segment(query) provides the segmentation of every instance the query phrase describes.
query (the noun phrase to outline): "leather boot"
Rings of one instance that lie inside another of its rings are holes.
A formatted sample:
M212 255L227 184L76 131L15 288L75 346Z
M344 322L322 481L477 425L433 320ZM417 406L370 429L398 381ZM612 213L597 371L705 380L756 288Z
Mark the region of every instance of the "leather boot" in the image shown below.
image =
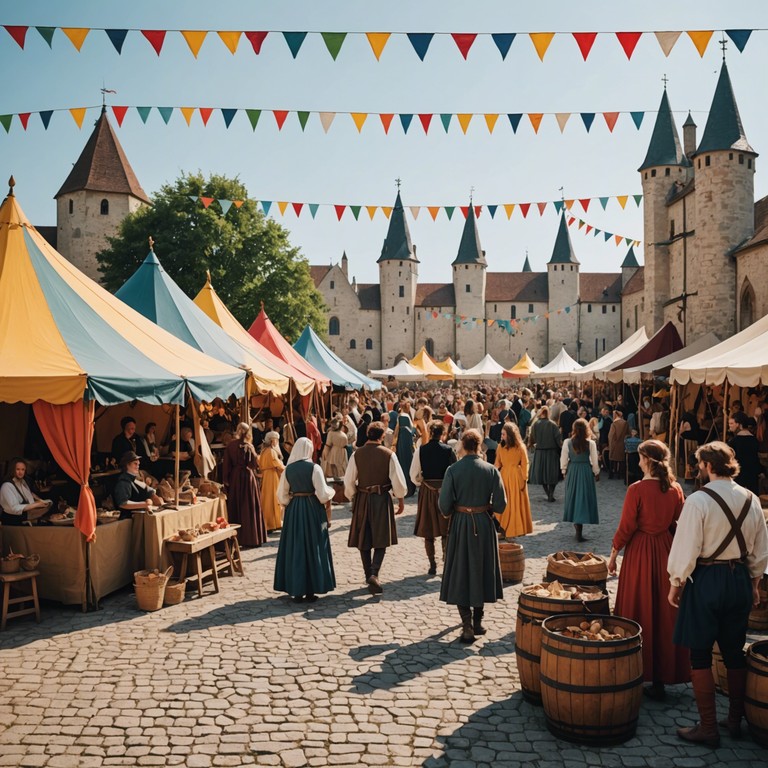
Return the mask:
M735 739L741 738L741 721L744 714L744 704L747 673L747 669L728 669L727 675L729 690L729 708L728 717L719 722L720 726L727 728L730 736Z
M434 539L425 538L424 542L426 554L428 555L429 565L428 575L436 575L437 567L435 556L435 544Z
M480 608L473 608L473 631L475 635L484 635L488 632L482 624L484 614L484 610L481 606Z
M676 729L678 737L689 742L715 748L720 747L720 737L717 723L715 697L715 686L711 668L691 670L691 681L701 722L692 727Z
M472 612L470 607L458 606L459 613L462 621L462 632L459 639L461 643L470 644L475 641L475 636L472 624Z
M574 524L575 532L575 537L577 542L580 543L587 541L587 540L583 535L583 524Z

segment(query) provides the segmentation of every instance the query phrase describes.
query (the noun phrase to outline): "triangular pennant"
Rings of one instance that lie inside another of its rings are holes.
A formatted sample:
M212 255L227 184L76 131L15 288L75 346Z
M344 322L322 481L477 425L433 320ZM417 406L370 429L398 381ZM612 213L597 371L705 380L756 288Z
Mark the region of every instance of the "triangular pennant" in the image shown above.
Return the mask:
M273 115L277 124L278 130L282 130L282 128L290 111L286 110L273 110Z
M455 210L455 206L445 206L444 209L447 216L448 220L451 220Z
M506 57L512 44L516 36L516 33L492 33L492 38L500 53L503 61Z
M554 206L557 213L561 212L564 206L564 202L561 200L557 201L554 201Z
M213 111L213 108L207 107L200 107L199 110L202 122L204 126L207 126L209 120Z
M464 59L466 60L469 52L476 39L477 35L476 33L452 33L451 35L459 50Z
M309 203L309 208L312 219L314 219L316 215L319 205L320 204L313 203Z
M554 33L529 33L529 36L541 61L543 61L548 48L554 36Z
M409 209L415 221L416 219L417 221L420 211L420 206L409 206Z
M69 111L78 127L78 128L82 128L82 126L86 111L86 108L70 108Z
M62 31L70 41L76 49L79 52L90 30L87 28L62 28Z
M18 116L24 130L26 131L28 126L29 119L32 114L28 112L26 113L19 113Z
M385 134L388 134L389 129L395 114L387 113L383 113L379 115Z
M436 222L436 218L440 210L440 206L428 206L428 210L434 222L435 220Z
M389 219L391 215L393 209L392 207L382 206L381 209L386 218Z
M160 55L164 42L166 34L166 30L141 30L142 35L146 38L158 56Z
M517 129L522 118L522 113L516 113L512 114L507 114L511 126L514 134L517 130Z
M347 35L347 32L322 32L321 36L329 53L335 62Z
M355 220L357 221L359 219L359 215L361 210L361 206L359 205L350 205L349 207Z
M4 25L4 27L9 34L22 50L24 49L26 34L28 30L29 26L22 26Z
M555 115L558 125L560 129L561 133L563 133L565 127L572 113L556 113Z
M223 199L219 199L218 201L222 211L222 216L226 216L233 204L231 200Z
M460 210L464 218L466 219L468 215L469 210L469 206L460 206Z
M278 201L277 203L279 211L281 216L284 215L288 205L288 201Z
M620 196L617 196L616 198L621 208L624 209L626 205L628 199L628 195L624 195Z
M484 116L487 127L490 134L492 134L498 119L499 114L493 114L485 113Z
M589 234L592 230L593 229L592 225L587 225L585 230L585 234Z
M637 194L639 195L633 195L633 198L637 206L639 207L642 200L643 195L641 194Z
M414 50L422 62L424 60L433 37L433 33L408 33L407 36Z
M567 199L563 201L565 202L564 203L566 210L570 211L575 201L574 199Z
M233 55L236 53L242 33L241 31L218 31L217 34L227 48Z
M600 197L599 199L598 197L601 206L603 210L606 210L607 204L610 198L606 197Z
M572 216L569 216L567 222L568 226L572 226L576 221L576 218Z
M537 206L541 217L544 214L547 204L546 202L539 202L536 204Z
M372 32L368 32L366 36L374 54L377 60L380 60L380 57L391 35L389 32L380 33Z
M167 125L173 112L174 107L158 107L159 112L166 125Z
M526 218L531 204L529 203L522 203L518 204L518 206L521 211L523 218Z
M405 134L407 134L409 128L414 114L402 113L399 116L402 127Z
M221 112L225 123L226 128L230 127L232 121L238 110L235 108L221 108Z
M56 28L48 26L40 26L35 28L41 36L49 46L49 48L52 48L52 42L53 38ZM123 32L127 33L127 30L123 30ZM118 49L118 53L121 51Z
M578 46L584 61L586 61L588 56L595 41L597 33L593 32L581 32L572 34Z
M319 115L321 125L325 133L327 134L335 118L336 113L332 112L320 112Z
M192 202L197 203L199 199L199 197L194 195L188 195L188 197Z
M12 114L2 114L0 117L0 123L6 131L6 133L9 133L12 120L13 116Z
M605 242L608 242L613 236L613 234L608 232L604 232L604 238Z
M191 124L191 119L195 111L195 108L187 107L181 107L180 110L188 126Z
M601 230L595 227L593 235L596 236L601 232Z
M643 121L645 113L642 111L632 111L630 113L633 121L637 129L639 129Z
M537 135L543 116L543 113L529 113L528 116L534 131Z
M614 237L615 243L617 246L620 245L623 239L624 238L620 235L615 235Z
M581 229L585 226L585 222L583 220L579 219L578 222L578 227L579 231Z
M457 114L457 119L460 125L463 134L466 134L468 128L473 116L471 113L464 113L462 114Z
M589 132L595 118L595 113L586 113L582 112L580 115L585 127L586 131Z
M449 131L449 127L453 116L452 114L448 114L442 113L440 117L443 127L446 133Z
M246 31L244 34L251 44L255 54L259 55L261 51L262 45L268 34L268 31Z
M181 30L181 34L188 46L194 58L197 58L200 50L208 32L204 30Z
M739 30L725 30L725 32L735 45L740 52L742 52L751 36L752 30L746 29L741 29Z
M681 35L681 31L660 31L655 33L656 38L665 56L668 57L674 46Z
M696 31L687 31L688 35L702 58L711 39L713 34L713 30L698 30Z
M240 209L242 206L244 202L243 200L233 200L232 202L236 209Z
M309 117L309 111L298 111L297 114L298 118L302 131L304 131Z
M282 32L283 36L288 46L293 58L296 59L300 49L307 35L307 32Z
M268 215L272 204L272 201L260 201L262 206L263 211L265 215Z
M213 202L215 198L211 197L206 197L200 196L200 200L203 205L205 209L208 209Z
M612 133L618 119L620 112L605 112L602 113L610 133Z
M508 219L511 219L511 217L515 207L515 204L504 204L503 206Z
M366 209L368 213L370 219L373 220L375 214L377 209L377 206L366 206Z
M496 211L497 211L498 205L488 205L487 208L491 219L494 219Z
M642 34L641 32L617 32L616 36L628 59L630 59Z
M359 134L367 119L368 115L367 113L351 113L351 116L358 131Z
M147 106L141 107L141 106L136 108L139 115L142 121L142 123L146 124L149 115L151 111L152 107Z
M125 116L127 112L128 108L127 106L112 106L112 110L115 117L117 123L119 127L121 127Z
M634 241L630 237L626 237L624 238L626 245L630 246L632 245Z
M428 113L426 114L419 114L418 116L423 128L425 134L427 134L434 114Z

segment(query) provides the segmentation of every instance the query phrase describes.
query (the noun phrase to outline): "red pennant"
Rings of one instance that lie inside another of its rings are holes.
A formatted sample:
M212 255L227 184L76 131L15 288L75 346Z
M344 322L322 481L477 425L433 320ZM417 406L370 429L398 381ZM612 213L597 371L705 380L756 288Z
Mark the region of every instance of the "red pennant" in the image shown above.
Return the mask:
M303 207L304 203L297 202L293 202L292 206L297 217L299 216Z
M547 202L540 202L536 204L539 210L540 216L544 216L543 215L547 206Z
M467 218L469 209L467 206L460 206L460 209L465 219Z
M432 312L432 317L435 319L439 318L438 317L438 312L434 310Z
M591 201L590 197L585 199L579 199L579 202L585 213L589 210L588 209L589 205Z
M595 41L597 33L591 32L582 32L580 33L573 33L573 36L576 41L585 62Z
M425 134L427 134L429 129L430 124L433 116L433 114L419 114L418 116L421 123L423 127Z
M482 207L481 205L477 205L475 206L474 207L475 213L475 217L478 218L480 217L482 211Z
M273 113L279 130L281 130L287 118L288 114L288 110L274 110Z
M617 32L616 36L624 51L628 59L630 59L642 34L641 32Z
M206 108L201 107L199 110L203 124L206 127L209 120L213 110L214 109L206 107Z
M393 114L380 114L379 116L384 129L385 134L388 134L388 132L394 116Z
M524 218L526 218L531 204L529 203L520 203L518 207L519 207L521 211Z
M203 205L206 209L211 205L215 198L211 197L202 197L201 195L200 199Z
M27 130L28 123L31 113L19 113L18 117L22 125L24 130Z
M166 34L166 30L141 30L142 34L149 42L159 57L164 43Z
M342 217L346 207L346 205L334 205L335 211L336 211L337 219L340 221Z
M602 114L606 122L609 132L613 132L615 126L619 116L620 112L607 112Z
M576 219L572 216L571 215L568 219L568 226L572 226Z
M24 49L25 42L25 38L28 28L27 26L14 26L4 25L6 30L21 49Z
M452 33L452 37L463 57L466 60L470 49L475 41L477 34L475 33Z
M269 32L264 31L251 31L249 32L244 32L244 34L251 44L256 55L260 54L262 45Z
M586 227L585 234L589 234L592 229L593 229L592 225L587 225Z
M127 112L128 108L127 106L112 106L112 110L116 120L119 127L121 127L124 119Z

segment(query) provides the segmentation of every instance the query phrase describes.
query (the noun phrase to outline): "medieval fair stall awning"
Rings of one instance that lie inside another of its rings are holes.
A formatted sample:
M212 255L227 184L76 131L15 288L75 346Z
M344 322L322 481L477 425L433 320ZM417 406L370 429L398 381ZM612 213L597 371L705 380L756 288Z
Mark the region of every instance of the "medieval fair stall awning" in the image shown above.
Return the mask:
M504 378L529 378L540 370L526 352L523 355L512 368L504 370L503 375Z
M419 352L412 359L408 361L411 366L424 372L426 378L434 380L448 380L453 379L453 375L440 368L433 359L427 352L423 345Z
M307 362L330 379L334 386L350 390L377 390L382 387L378 382L358 372L336 355L319 337L308 324L293 347Z
M641 365L623 369L623 381L628 384L638 384L643 378L662 377L667 377L672 366L676 363L713 347L718 344L719 340L715 334L711 332L685 347L665 356Z
M642 327L615 348L573 374L573 378L578 381L582 381L594 378L604 381L606 373L632 356L647 343L648 339L645 327Z
M435 364L442 370L454 377L458 376L459 374L463 373L463 369L453 361L451 357L449 356L441 361L435 361Z
M417 381L426 379L426 374L422 371L411 366L407 360L402 360L393 367L388 369L372 370L368 373L372 377L384 379L393 378L400 381Z
M672 322L668 321L660 329L644 346L627 359L623 361L606 374L606 379L614 383L618 383L624 380L624 368L631 368L651 362L661 357L674 353L684 346L676 328Z
M457 376L457 378L469 380L489 380L500 379L505 369L489 354L486 354L476 365L470 368L462 370Z
M276 394L287 392L289 378L257 356L255 350L250 350L232 338L197 306L172 279L163 268L155 253L151 250L143 263L115 294L120 299L150 320L178 338L208 355L234 366L246 369L252 377L252 383L258 391Z
M570 356L563 345L557 356L551 361L537 372L532 374L531 378L538 379L563 379L570 378L570 374L582 368L580 364Z

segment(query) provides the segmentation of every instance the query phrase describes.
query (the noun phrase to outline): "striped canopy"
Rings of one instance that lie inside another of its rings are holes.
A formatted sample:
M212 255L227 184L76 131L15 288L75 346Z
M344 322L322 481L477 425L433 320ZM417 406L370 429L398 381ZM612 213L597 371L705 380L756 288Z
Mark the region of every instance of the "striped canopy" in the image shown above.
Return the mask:
M89 398L108 406L134 400L152 403L184 403L186 386L197 400L244 395L245 371L206 356L162 330L80 272L45 241L25 217L12 191L0 206L0 338L2 342L2 364L0 368L0 401L31 403L39 399L57 405Z

